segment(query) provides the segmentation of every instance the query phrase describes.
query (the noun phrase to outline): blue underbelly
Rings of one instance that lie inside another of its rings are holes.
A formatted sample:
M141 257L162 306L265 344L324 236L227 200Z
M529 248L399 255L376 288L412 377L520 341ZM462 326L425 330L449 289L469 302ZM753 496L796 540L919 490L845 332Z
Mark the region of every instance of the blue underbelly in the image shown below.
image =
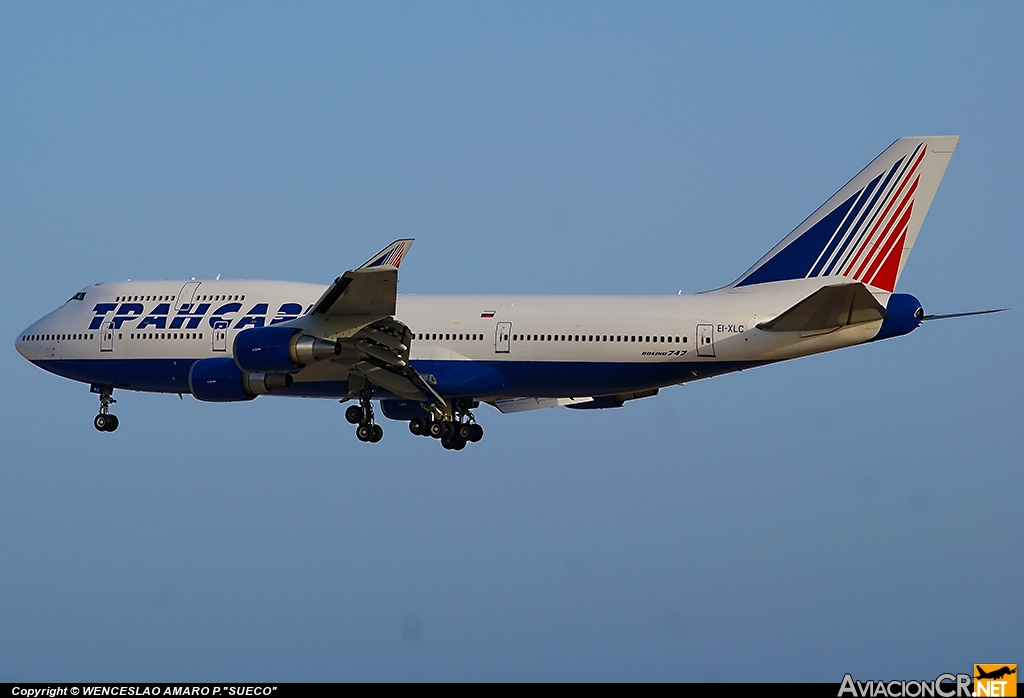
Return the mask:
M650 389L722 374L762 364L767 362L728 362L711 360L705 361L633 363L591 362L485 361L480 362L429 360L412 362L414 367L431 381L440 394L446 397L480 397L500 395L523 397L564 397L601 395ZM72 380L130 390L169 393L189 393L188 374L195 359L51 359L34 362L41 368ZM344 397L347 392L347 381L297 382L292 388L273 393L277 395L320 397ZM379 390L375 397L389 397Z

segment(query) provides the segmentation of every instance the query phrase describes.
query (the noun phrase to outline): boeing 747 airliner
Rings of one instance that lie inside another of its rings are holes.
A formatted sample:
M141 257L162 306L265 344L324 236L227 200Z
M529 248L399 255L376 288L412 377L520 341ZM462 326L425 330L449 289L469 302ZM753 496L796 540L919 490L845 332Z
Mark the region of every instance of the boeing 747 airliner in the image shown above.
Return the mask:
M446 449L461 449L484 435L472 411L485 401L504 413L560 405L578 409L614 408L634 399L656 395L661 388L796 357L907 334L929 317L916 297L893 292L958 140L957 136L900 138L732 284L699 294L658 297L594 296L398 296L397 272L413 240L397 240L357 269L346 272L329 285L244 280L103 282L78 291L65 304L32 324L17 338L16 349L32 363L55 374L89 384L101 403L93 425L102 433L116 430L119 419L109 411L115 389L185 394L213 403L250 400L260 395L311 396L355 401L344 413L362 442L378 442L384 431L375 420L374 399L386 417L408 422L411 433L439 438Z

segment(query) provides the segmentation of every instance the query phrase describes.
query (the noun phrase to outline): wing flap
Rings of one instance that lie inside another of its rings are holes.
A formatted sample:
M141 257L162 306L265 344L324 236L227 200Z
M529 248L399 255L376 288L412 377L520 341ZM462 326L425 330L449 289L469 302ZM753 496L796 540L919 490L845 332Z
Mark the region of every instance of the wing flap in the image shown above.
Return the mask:
M561 406L592 402L594 398L590 397L568 398L539 398L526 397L522 398L505 398L489 402L504 414Z

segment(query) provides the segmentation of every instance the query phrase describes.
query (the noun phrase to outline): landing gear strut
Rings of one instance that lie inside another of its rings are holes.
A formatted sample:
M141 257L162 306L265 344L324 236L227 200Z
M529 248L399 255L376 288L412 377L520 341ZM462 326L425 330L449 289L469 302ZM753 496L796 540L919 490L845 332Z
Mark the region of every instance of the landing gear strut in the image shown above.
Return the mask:
M105 432L113 432L118 428L119 422L118 418L114 415L109 413L109 406L117 402L112 396L113 387L104 386L100 392L100 410L93 420L94 426L98 431Z
M383 427L374 423L374 411L370 398L372 394L368 391L363 391L360 396L360 404L350 406L346 409L345 416L349 423L358 425L356 429L356 436L361 442L377 443L383 438Z
M429 417L425 416L411 420L409 424L410 432L416 435L429 436L440 440L443 447L449 450L461 450L470 442L479 442L483 436L483 429L476 421L470 410L479 404L468 400L455 400L445 409L436 406Z

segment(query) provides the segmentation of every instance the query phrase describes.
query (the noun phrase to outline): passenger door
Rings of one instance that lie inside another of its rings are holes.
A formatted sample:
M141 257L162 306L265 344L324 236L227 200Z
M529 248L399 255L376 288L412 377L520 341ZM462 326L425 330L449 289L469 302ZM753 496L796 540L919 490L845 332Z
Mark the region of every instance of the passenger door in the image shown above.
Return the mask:
M184 284L177 296L174 308L175 312L177 312L181 310L183 306L192 304L196 291L200 285L201 282L195 281L189 281Z
M100 336L100 352L113 352L114 330L114 324L110 322L102 324Z
M511 332L512 322L500 322L496 324L495 339L495 353L510 353Z
M715 357L714 340L714 326L710 324L699 324L697 327L696 338L697 336L697 355L707 357Z
M226 352L227 338L228 323L224 321L219 321L214 323L213 332L213 342L212 349L216 352Z

